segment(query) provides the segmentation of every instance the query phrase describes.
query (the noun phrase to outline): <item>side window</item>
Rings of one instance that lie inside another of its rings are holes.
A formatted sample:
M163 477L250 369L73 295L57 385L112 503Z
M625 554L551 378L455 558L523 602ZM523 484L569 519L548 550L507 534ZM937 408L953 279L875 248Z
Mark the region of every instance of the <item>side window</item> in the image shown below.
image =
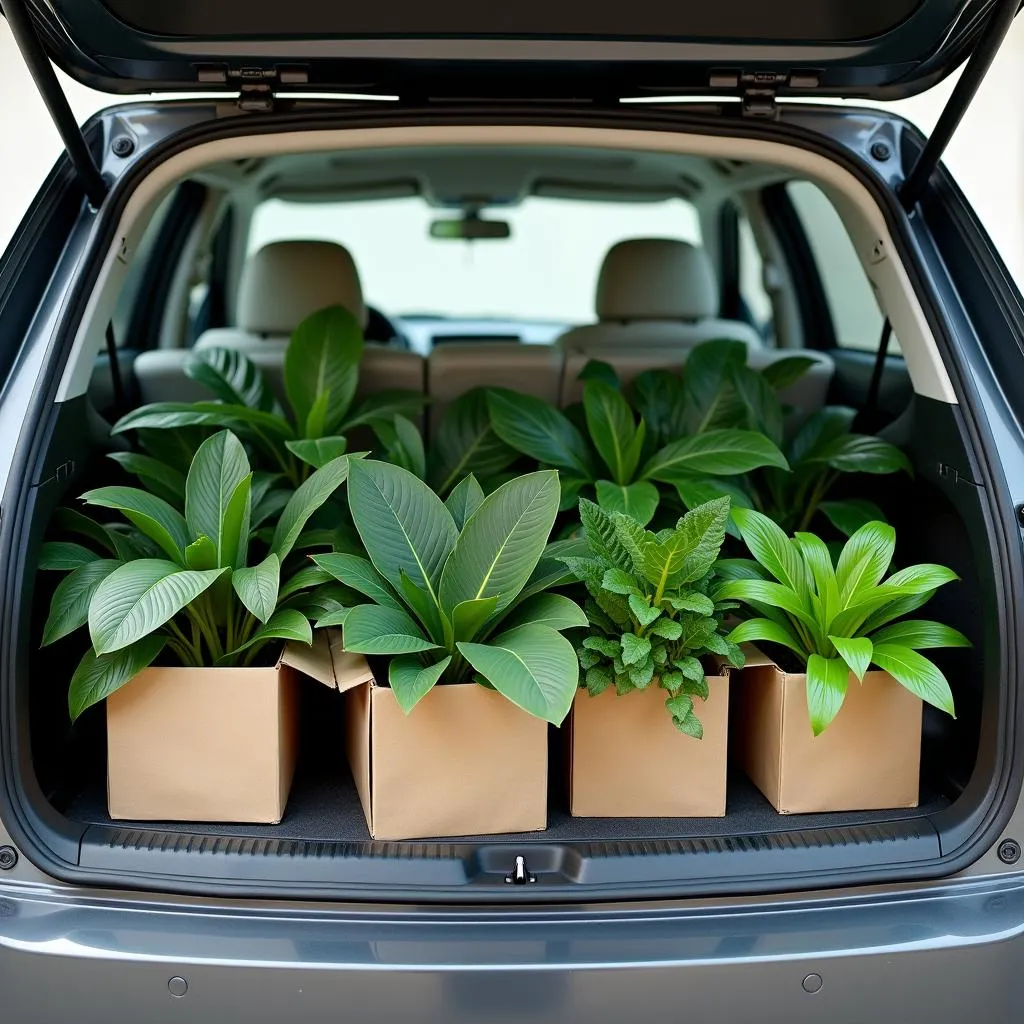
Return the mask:
M739 284L741 298L756 327L769 343L774 339L773 305L764 284L764 261L748 219L741 212L738 219L739 259Z
M839 347L873 352L878 350L884 321L872 288L842 221L830 200L816 185L806 181L791 181L786 186L786 191L800 222L817 269ZM895 335L890 342L888 353L897 356L901 352Z

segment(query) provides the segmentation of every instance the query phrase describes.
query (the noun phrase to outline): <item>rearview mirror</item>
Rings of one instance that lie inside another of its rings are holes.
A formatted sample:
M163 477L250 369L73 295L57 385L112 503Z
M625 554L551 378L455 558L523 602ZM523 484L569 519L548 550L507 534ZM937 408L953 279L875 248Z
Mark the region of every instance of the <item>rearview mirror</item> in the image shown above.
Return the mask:
M430 237L437 239L476 240L493 239L508 239L512 233L508 221L486 220L473 213L461 218L447 218L435 220L430 225Z

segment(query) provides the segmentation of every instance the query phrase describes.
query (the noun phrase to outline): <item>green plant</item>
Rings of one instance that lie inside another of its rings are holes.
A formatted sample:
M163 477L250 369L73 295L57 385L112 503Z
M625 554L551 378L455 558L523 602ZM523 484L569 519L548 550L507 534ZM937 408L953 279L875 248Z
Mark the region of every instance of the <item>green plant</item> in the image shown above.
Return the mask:
M703 727L694 710L694 698L708 699L708 687L700 657L714 653L740 666L743 659L739 648L720 634L725 607L708 596L729 513L729 498L721 498L687 512L673 528L651 533L625 514L605 510L584 498L579 501L580 515L589 555L561 557L563 562L586 587L590 596L584 608L591 628L576 646L583 684L594 697L613 685L620 696L656 683L667 692L666 705L678 730L697 739L703 736Z
M710 429L690 437L672 433L659 418L657 448L648 443L648 425L645 418L636 419L630 405L617 387L614 371L605 364L591 363L585 370L583 407L587 436L566 415L540 399L505 389L489 389L488 400L493 430L508 445L544 465L560 469L562 485L562 508L572 508L582 490L594 493L601 508L626 513L642 525L649 523L658 508L660 497L657 483L674 486L678 479L702 475L727 477L766 465L786 469L786 460L776 445L761 432L730 427Z
M859 528L845 544L835 564L825 543L813 534L797 533L792 540L772 521L756 511L740 509L733 513L743 538L756 561L736 560L719 565L730 577L713 591L717 601L741 601L756 615L736 627L728 637L734 643L759 640L781 644L793 652L806 667L806 686L809 715L814 734L819 735L837 715L845 698L850 672L860 679L873 663L923 700L954 716L953 694L942 672L918 651L931 648L971 646L958 630L932 621L903 619L928 601L938 587L958 578L950 569L934 564L913 565L884 578L895 550L895 531L887 524L872 521Z
M224 429L203 442L193 457L179 505L143 489L119 486L99 487L81 496L88 505L120 512L134 528L126 534L64 509L61 524L92 540L102 555L81 544L54 541L44 545L40 569L72 569L54 591L42 644L50 644L87 624L92 645L71 677L69 707L72 719L119 688L156 659L166 647L183 666L247 666L268 642L277 639L311 642L311 625L297 598L323 581L323 575L283 568L300 542L307 520L347 478L352 456L336 457L311 474L292 495L278 517L267 551L254 554L252 474L243 446L234 434Z
M313 556L317 565L370 600L322 619L317 626L343 625L345 649L361 654L390 656L389 681L398 703L408 713L437 682L462 682L472 677L493 688L527 712L557 724L567 715L576 685L576 656L560 630L587 625L583 612L569 598L548 591L568 578L568 571L544 552L557 511L559 488L556 472L539 472L515 478L485 497L474 476L465 477L445 502L411 472L389 464L367 460L353 463L348 488L349 507L370 560L342 553Z
M295 488L314 471L346 451L346 433L360 426L393 432L396 416L417 415L425 401L421 395L396 389L369 396L353 409L360 365L364 345L362 331L356 319L340 305L313 313L294 330L284 355L283 381L289 409L282 409L265 374L238 350L216 348L199 350L185 366L186 373L209 389L216 401L153 403L128 413L115 424L113 432L144 431L139 440L150 456L173 465L171 453L186 446L185 457L190 459L198 441L211 429L229 428L253 447L263 469ZM152 483L146 456L128 456L122 465L148 483ZM154 438L156 432L179 431L188 427L179 439ZM287 492L275 485L277 508L282 507Z
M855 411L842 407L826 407L801 422L788 415L778 392L796 381L814 364L808 357L795 356L771 363L758 372L747 365L748 346L740 342L714 341L695 347L679 375L665 370L646 371L633 383L634 403L657 437L692 435L723 429L740 429L761 433L783 452L788 470L766 464L731 479L714 478L702 470L683 470L671 479L685 505L690 508L717 495L729 494L735 507L757 508L789 531L806 529L820 510L847 537L867 521L885 518L876 505L861 499L825 500L844 473L888 474L912 469L908 460L899 449L877 437L851 432Z

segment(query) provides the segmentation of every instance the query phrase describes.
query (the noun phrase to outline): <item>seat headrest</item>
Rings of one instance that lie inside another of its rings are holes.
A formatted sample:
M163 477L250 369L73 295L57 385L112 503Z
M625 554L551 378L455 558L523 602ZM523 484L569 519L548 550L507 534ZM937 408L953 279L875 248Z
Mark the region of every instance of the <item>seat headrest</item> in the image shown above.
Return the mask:
M341 245L325 241L283 241L268 244L248 258L242 272L239 292L237 318L239 327L250 333L270 335L290 335L300 322L313 313L328 306L343 305L365 326L367 316L357 269L349 251Z
M717 315L719 299L714 271L705 250L680 240L666 239L632 239L617 243L607 253L599 275L596 298L596 314L600 321L666 320L693 321Z

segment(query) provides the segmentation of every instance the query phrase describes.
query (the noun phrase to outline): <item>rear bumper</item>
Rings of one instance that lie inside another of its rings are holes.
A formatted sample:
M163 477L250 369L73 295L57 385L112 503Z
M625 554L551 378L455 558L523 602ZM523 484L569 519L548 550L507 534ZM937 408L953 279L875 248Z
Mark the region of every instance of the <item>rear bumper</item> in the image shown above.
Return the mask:
M74 897L45 890L0 888L0 1016L6 1024L49 1024L73 1014L76 1021L286 1022L476 1022L490 1020L599 1024L637 1019L666 1020L884 1022L1019 1022L1024 994L1024 878L896 894L782 902L717 909L633 908L479 911L267 908Z

